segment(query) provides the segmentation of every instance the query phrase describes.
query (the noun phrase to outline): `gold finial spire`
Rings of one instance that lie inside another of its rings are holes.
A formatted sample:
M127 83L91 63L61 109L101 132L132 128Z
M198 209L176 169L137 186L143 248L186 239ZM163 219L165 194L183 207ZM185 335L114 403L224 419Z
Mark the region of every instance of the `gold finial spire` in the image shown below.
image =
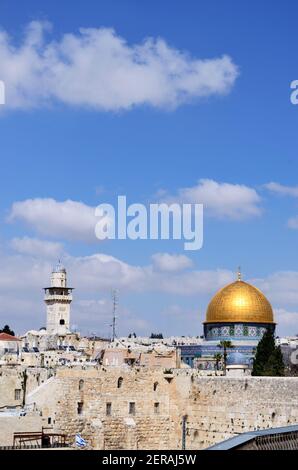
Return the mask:
M239 281L243 280L242 279L241 267L239 265L237 273L238 282Z

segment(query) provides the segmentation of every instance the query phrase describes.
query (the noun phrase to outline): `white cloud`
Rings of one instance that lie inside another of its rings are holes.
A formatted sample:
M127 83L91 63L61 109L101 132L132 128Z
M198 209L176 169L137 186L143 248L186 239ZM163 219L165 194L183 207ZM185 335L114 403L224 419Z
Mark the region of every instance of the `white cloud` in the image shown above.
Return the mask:
M229 93L238 75L238 69L228 55L211 59L197 59L170 46L162 38L148 38L139 44L129 44L112 29L102 28L81 28L77 34L69 33L62 36L60 40L46 39L51 28L48 23L33 21L28 26L23 42L19 45L3 30L0 34L0 75L6 86L6 107L15 108L23 108L41 106L57 101L75 106L86 106L105 111L126 110L139 105L147 105L163 108L173 108L198 98Z
M184 270L193 266L192 260L188 257L184 255L179 255L164 253L157 253L152 256L154 267L160 271L171 272L179 271Z
M287 326L293 327L293 334L297 334L298 332L298 311L294 312L293 311L289 311L283 308L276 308L274 314L275 312L275 318L278 324L284 327Z
M270 191L281 195L294 197L298 197L298 187L296 186L287 186L274 182L270 182L272 183L265 184L264 187Z
M38 295L34 298L31 292L29 297L23 292L21 296L17 291L15 295L9 296L6 291L4 294L0 293L0 328L7 324L13 329L16 335L20 335L23 334L30 329L38 329L43 326L45 326L45 313L41 315L41 310L43 309L42 302Z
M169 271L160 271L154 264L139 266L126 263L115 257L99 253L81 257L71 256L63 253L63 263L67 266L69 283L82 293L90 295L90 292L106 292L110 293L112 288L117 288L125 292L145 293L150 292L170 293L185 296L212 293L218 288L233 280L235 276L232 272L225 270L208 271L191 269L185 272ZM51 259L46 260L42 254L39 258L36 253L30 254L10 254L2 252L0 258L2 268L0 274L0 292L35 292L35 296L48 283L53 264Z
M95 228L99 219L95 215L95 208L87 205L82 202L72 200L60 201L50 198L36 198L13 202L7 221L11 222L20 221L28 225L40 235L48 237L60 238L65 240L91 242L97 241L95 234ZM184 203L203 203L206 213L214 217L238 220L260 215L262 211L260 207L261 199L254 189L243 185L220 183L207 179L201 179L196 186L178 190L178 196L172 196L162 193L162 201L169 203L175 202ZM185 256L173 257L164 253L162 258L157 254L153 260L156 268L159 264L159 270L172 270L188 267L190 262Z
M72 313L72 318L77 324L81 332L83 330L89 334L96 333L106 337L111 337L111 326L113 306L111 297L103 297L97 300L93 299L87 299L79 300L73 304ZM116 333L118 334L122 332L127 335L130 331L137 331L143 334L148 334L151 328L149 322L129 309L124 305L122 300L117 307L117 324Z
M272 182L265 185L263 186L267 189L272 192L282 196L287 196L291 197L298 198L298 186L290 186L282 185L278 183L274 182ZM288 220L287 224L289 228L294 229L298 229L298 216L293 216Z
M289 305L298 305L298 271L278 271L271 274L267 277L263 279L253 279L251 282L261 289L268 297L271 302L272 303L277 305L277 307Z
M66 262L72 275L73 285L79 285L86 291L95 289L110 290L113 288L118 288L130 292L158 292L182 295L192 295L210 293L235 279L235 275L231 272L226 270L206 271L201 271L191 270L186 272L166 271L161 271L154 265L137 266L126 263L114 257L99 253L79 258L69 257Z
M155 277L155 290L174 295L183 295L188 296L201 294L202 295L208 294L209 295L215 294L218 289L235 280L235 274L228 270L220 269L215 270L193 270L186 272L178 273L171 276L165 273L164 275Z
M195 335L203 334L200 322L204 317L207 304L218 289L235 280L235 273L226 269L210 270L198 270L193 268L186 271L161 271L155 264L138 266L124 262L118 258L99 253L82 257L71 256L64 253L63 260L68 272L69 285L75 287L72 320L80 330L108 334L111 317L111 288L119 288L119 333L124 334L130 331L146 333L163 329L166 334L165 317L172 317L168 330L174 334L193 333L185 329L192 321L196 322ZM48 284L52 265L51 259L46 260L41 253L40 258L36 253L25 253L11 254L6 250L0 252L1 271L0 276L0 316L4 322L9 323L19 333L31 328L38 328L45 324L45 311L42 288ZM253 279L249 281L261 289L273 305L278 326L278 334L292 334L298 332L298 289L298 271L281 271L273 273L262 279ZM138 296L141 307L136 313L136 305L130 295ZM162 301L158 307L159 294L163 294ZM147 305L148 295L151 300Z
M37 258L32 256L21 254L16 254L0 253L0 261L1 265L0 276L0 294L7 295L9 298L21 293L22 296L27 293L35 292L37 296L41 293L41 288L47 285L49 280L49 274L53 267L51 262L42 258Z
M16 251L23 254L31 255L35 257L39 257L47 259L53 259L57 258L62 255L63 251L63 247L61 243L42 240L28 237L18 238L17 237L11 240L11 247Z
M220 183L210 179L200 179L195 187L181 188L178 192L177 196L163 196L164 200L169 202L192 203L199 203L203 204L206 211L210 216L218 218L225 218L235 220L240 220L252 217L260 216L262 212L260 205L261 199L256 190L247 186L238 184Z
M178 296L211 296L216 290L234 279L234 274L228 271L221 270L215 271L197 271L193 269L183 272L160 271L153 265L138 266L126 263L114 257L99 253L90 256L78 257L68 255L63 253L63 262L67 268L69 285L75 288L71 322L77 325L80 331L93 332L104 335L108 335L112 312L111 297L112 288L118 288L120 300L117 314L118 318L119 334L125 334L131 331L135 331L140 334L148 334L152 331L161 329L160 313L165 306L157 307L153 298L159 294L169 295L169 303ZM19 334L32 328L38 328L44 325L46 316L42 288L48 285L53 264L50 259L46 260L43 256L37 257L36 253L32 254L16 254L5 251L0 252L1 271L0 276L0 300L5 297L5 302L0 301L0 316L4 322L9 323ZM138 296L142 306L136 311L136 304L131 298L131 293ZM181 313L181 325L176 327L182 332L189 333L182 320L184 314ZM152 299L147 305L142 296L148 296ZM167 330L175 333L175 325L171 324ZM201 335L201 327L198 319L197 332ZM194 311L197 305L198 298L194 303Z
M89 256L79 257L70 257L65 261L71 273L72 280L74 285L80 285L82 289L87 291L99 289L106 291L115 288L124 288L133 291L137 291L144 290L148 281L149 274L147 267L140 267L128 264L112 256L97 253Z
M7 221L19 221L24 222L37 231L40 235L71 240L81 240L89 242L96 240L94 231L97 220L95 216L95 209L81 202L69 200L60 202L50 198L46 199L38 198L15 202L12 207Z

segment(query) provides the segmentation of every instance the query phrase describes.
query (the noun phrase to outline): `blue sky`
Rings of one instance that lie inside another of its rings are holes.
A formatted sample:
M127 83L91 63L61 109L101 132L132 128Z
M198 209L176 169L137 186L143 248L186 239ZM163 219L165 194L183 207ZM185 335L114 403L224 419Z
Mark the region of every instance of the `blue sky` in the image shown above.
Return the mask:
M68 268L70 280L76 287L72 321L83 331L108 335L110 319L110 289L119 287L119 333L161 331L165 334L201 334L201 323L209 299L220 286L232 280L238 265L242 266L244 277L259 286L273 303L281 334L298 334L298 272L297 239L298 235L297 146L298 108L290 103L290 82L298 78L296 51L297 37L296 6L290 1L268 5L266 1L188 1L99 1L34 1L20 2L3 0L0 6L0 26L11 37L2 40L0 51L0 78L6 83L7 103L0 110L0 135L1 143L0 258L4 269L0 279L0 319L20 332L30 328L39 328L45 320L41 288L47 281L49 269L60 255ZM126 194L129 202L149 203L161 189L173 197L185 193L186 187L192 195L202 194L206 205L204 247L198 253L183 252L183 242L161 241L112 241L101 243L90 242L87 233L71 237L71 227L84 226L80 217L101 202L114 202L118 194ZM70 79L59 68L66 63L63 39L68 32L76 41L71 53L82 52L80 28L112 28L115 32L97 40L90 36L83 57L91 57L90 73L86 78L84 61L79 62ZM61 227L60 204L68 200L83 203L76 212L67 213L68 227ZM217 67L206 71L209 83L215 80L214 88L203 89L201 72L196 69L197 61L207 60ZM146 65L142 76L137 76L130 54L137 48ZM217 201L208 198L205 179L217 183ZM44 57L50 46L54 51L56 79ZM43 36L43 41L30 43L26 29L33 20L33 34ZM179 52L182 63L178 66L179 86L171 73ZM233 216L227 215L225 208L227 192L232 195ZM176 269L165 266L165 252L174 258ZM35 201L39 201L45 219L41 228ZM144 46L147 38L153 38L148 60ZM158 38L165 40L165 52L161 60ZM120 48L115 56L108 50L114 40ZM220 59L225 55L231 59L228 65ZM119 46L120 37L125 41L125 50ZM185 269L185 255L192 261ZM41 23L51 23L51 29ZM253 206L254 216L248 213Z

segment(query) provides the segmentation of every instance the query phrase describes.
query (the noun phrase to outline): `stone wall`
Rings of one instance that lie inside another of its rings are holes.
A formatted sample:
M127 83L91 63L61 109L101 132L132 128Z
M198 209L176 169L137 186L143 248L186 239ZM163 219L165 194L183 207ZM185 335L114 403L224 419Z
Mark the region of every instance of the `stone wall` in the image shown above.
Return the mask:
M26 392L29 393L42 383L48 378L49 370L38 367L27 368L20 365L0 365L0 410L7 407L18 407L22 405L23 400L24 378L24 372L26 371L27 378L26 381ZM16 390L21 391L16 395Z
M102 449L128 449L132 448L161 449L170 448L174 422L171 417L169 388L172 386L164 379L162 371L153 371L149 369L105 368L98 370L85 371L79 370L59 370L56 380L59 398L57 402L55 421L57 430L67 433L69 442L73 443L75 434L79 432L85 437L91 448ZM78 414L78 405L82 403L81 414ZM106 409L111 406L109 416Z
M280 427L298 423L298 378L253 377L239 378L216 377L210 378L194 377L188 404L185 409L188 417L188 430L187 443L189 448L205 448L233 436L244 432L275 427Z
M13 439L14 433L19 432L41 432L42 428L42 421L40 415L37 413L29 413L25 416L18 416L10 415L7 413L2 412L0 415L0 447L9 446L13 446Z
M55 430L67 434L68 443L73 444L76 433L80 432L87 442L89 447L95 449L182 449L182 417L187 416L186 448L191 449L202 449L235 435L252 430L284 426L298 423L298 378L267 378L245 377L241 378L221 377L203 377L197 372L191 369L178 369L166 374L160 369L118 367L104 368L59 368L55 376L30 393L27 398L27 403L41 411L43 420L50 418Z

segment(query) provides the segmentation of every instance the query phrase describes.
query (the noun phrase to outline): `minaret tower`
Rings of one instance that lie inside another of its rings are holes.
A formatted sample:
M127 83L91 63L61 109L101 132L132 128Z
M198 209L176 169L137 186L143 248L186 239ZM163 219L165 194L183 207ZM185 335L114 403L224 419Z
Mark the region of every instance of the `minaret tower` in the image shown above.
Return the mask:
M73 289L67 286L67 275L66 270L63 265L59 262L53 270L51 276L51 286L44 288L45 292L44 300L47 307L47 333L54 336L55 334L63 336L70 332L70 305L72 301L72 291Z

